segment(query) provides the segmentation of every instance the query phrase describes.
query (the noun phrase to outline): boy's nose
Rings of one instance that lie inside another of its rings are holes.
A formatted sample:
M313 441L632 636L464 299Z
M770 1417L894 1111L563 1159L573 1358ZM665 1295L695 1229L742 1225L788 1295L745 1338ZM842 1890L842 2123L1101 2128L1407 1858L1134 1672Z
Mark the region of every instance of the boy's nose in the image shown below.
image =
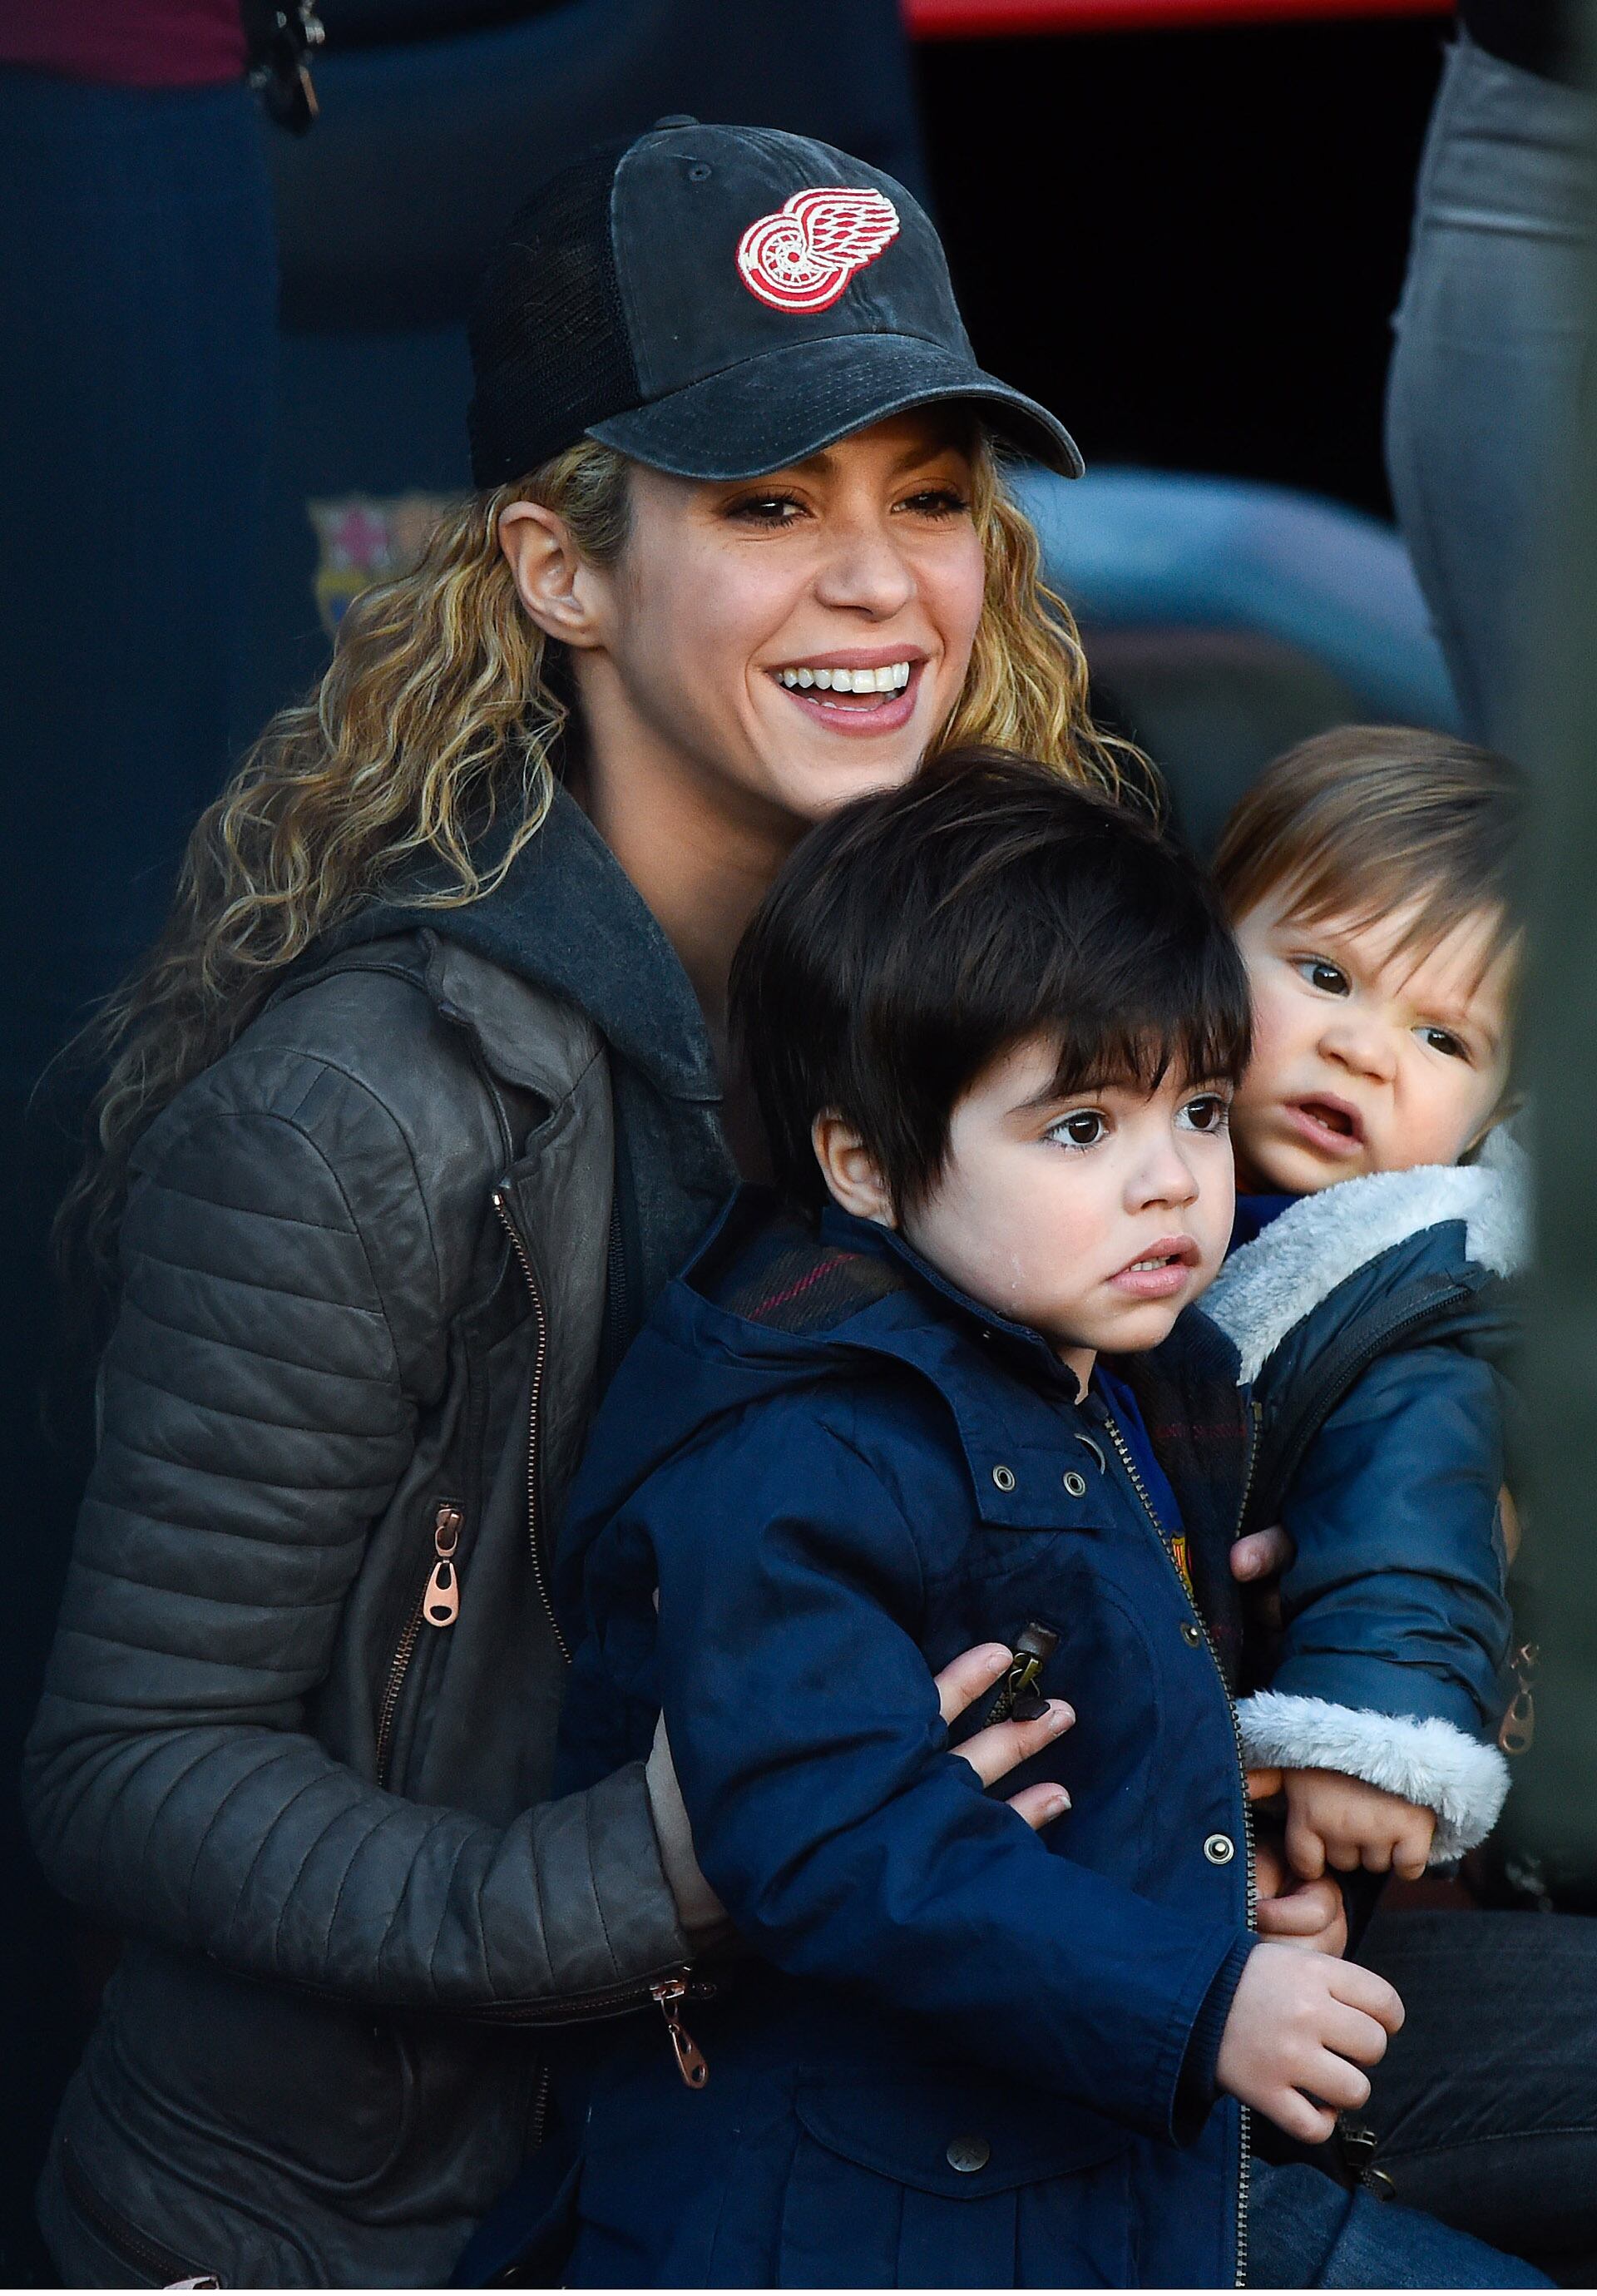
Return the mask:
M1134 1207L1143 1210L1161 1203L1182 1208L1191 1203L1199 1194L1199 1183L1192 1167L1174 1143L1151 1155L1134 1180L1132 1192Z
M1328 1023L1321 1033L1321 1049L1325 1055L1353 1072L1380 1082L1390 1081L1396 1071L1396 1049L1391 1030L1371 1019L1347 1013Z

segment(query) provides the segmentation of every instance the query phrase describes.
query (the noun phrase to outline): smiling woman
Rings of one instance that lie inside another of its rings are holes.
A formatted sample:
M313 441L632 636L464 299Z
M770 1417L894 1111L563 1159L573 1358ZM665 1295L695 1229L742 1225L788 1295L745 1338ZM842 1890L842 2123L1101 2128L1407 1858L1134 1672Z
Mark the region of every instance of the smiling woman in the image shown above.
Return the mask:
M1012 443L1072 472L1080 458L1056 419L976 365L930 226L899 185L836 150L776 133L674 122L583 163L522 209L488 273L474 326L473 496L439 526L415 571L351 607L322 691L276 720L196 830L168 929L105 1023L111 1069L70 1225L110 1294L102 1431L28 1770L35 1841L62 1892L133 1939L62 2112L41 2203L53 2258L69 2284L437 2285L546 2121L533 2028L675 2005L716 1922L665 1759L630 1764L583 1794L548 1800L567 1636L547 1592L566 1492L598 1392L659 1288L766 1144L722 1043L730 952L790 848L810 824L954 742L1003 742L1099 790L1118 784L1123 756L1093 732L1070 617L1039 586L1035 537L1004 494L995 447ZM965 1742L989 1782L1047 1743L1069 1711ZM949 1714L989 1689L1010 1654L989 1647L955 1664ZM1035 1825L1061 1805L1035 1784L1014 1805Z

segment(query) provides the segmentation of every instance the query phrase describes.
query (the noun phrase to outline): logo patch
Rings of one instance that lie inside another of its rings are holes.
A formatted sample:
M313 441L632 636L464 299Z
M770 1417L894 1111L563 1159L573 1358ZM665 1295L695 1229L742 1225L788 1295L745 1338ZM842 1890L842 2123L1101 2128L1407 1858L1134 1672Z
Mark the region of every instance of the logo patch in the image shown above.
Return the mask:
M334 636L345 611L368 586L408 572L417 562L434 527L452 504L452 498L416 492L397 496L351 496L335 499L311 499L306 506L320 545L314 586L318 610L327 636Z
M841 296L856 272L877 258L900 233L900 219L891 201L877 191L841 186L807 188L791 196L781 209L757 219L743 234L737 250L737 266L743 283L757 298L774 308L793 313L824 310Z

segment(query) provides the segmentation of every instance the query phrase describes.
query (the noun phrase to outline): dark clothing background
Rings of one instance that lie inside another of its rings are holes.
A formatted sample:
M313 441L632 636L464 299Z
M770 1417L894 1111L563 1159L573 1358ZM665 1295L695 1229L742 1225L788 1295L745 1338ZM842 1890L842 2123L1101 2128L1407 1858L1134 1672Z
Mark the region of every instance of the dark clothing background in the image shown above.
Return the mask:
M1458 20L1477 44L1504 61L1544 74L1573 79L1576 75L1572 49L1573 21L1566 0L1459 0Z
M39 1890L14 1807L13 1753L34 1702L86 1455L85 1413L47 1441L39 1399L52 1317L45 1235L76 1153L74 1098L65 1086L26 1113L43 1065L152 936L166 906L184 838L222 775L243 584L254 561L274 349L275 263L259 120L242 85L169 90L102 86L39 72L0 70L0 295L11 351L0 365L0 496L5 524L0 640L8 871L0 921L0 1153L10 1184L0 1253L1 1403L11 1515L26 1538L9 1564L11 1623L4 1689L0 1866L8 1875L4 1964L27 1980L6 1989L0 2116L0 2263L10 2278L38 2269L29 2199L53 2095L80 2040L59 1910Z
M217 86L238 79L244 73L245 45L239 0L143 0L134 7L123 0L0 0L0 63L23 65L94 81L145 88Z

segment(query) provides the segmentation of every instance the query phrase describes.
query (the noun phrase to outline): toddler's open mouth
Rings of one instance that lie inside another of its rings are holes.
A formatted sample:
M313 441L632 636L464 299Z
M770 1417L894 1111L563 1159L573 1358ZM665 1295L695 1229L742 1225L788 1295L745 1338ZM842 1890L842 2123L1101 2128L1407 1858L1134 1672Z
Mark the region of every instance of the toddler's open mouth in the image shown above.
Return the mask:
M1332 1095L1314 1095L1286 1103L1285 1112L1296 1128L1310 1144L1334 1153L1346 1153L1364 1144L1364 1129L1359 1112L1349 1103Z

